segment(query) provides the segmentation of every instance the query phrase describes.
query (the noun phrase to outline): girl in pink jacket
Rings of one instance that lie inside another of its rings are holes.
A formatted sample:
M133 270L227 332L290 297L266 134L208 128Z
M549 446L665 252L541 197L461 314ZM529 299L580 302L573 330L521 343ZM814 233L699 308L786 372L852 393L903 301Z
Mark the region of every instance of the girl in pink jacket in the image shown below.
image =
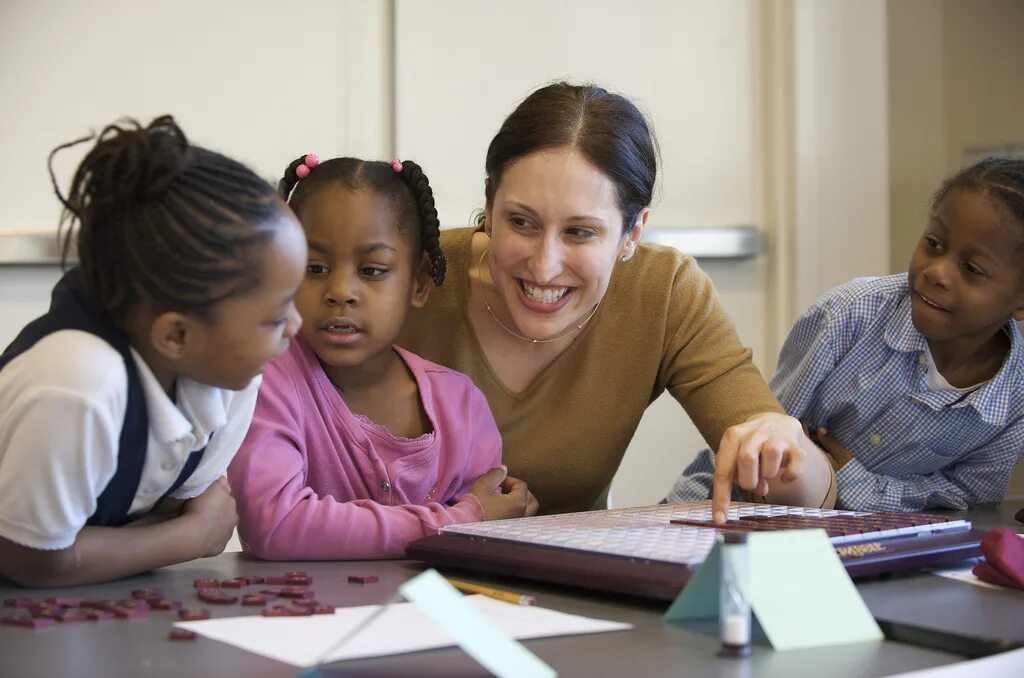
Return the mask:
M393 346L409 309L425 304L431 281L442 284L446 265L438 243L439 225L430 186L420 167L412 161L387 163L338 158L322 162L313 153L292 161L278 187L302 223L308 242L308 269L294 301L303 318L300 335L285 353L266 368L250 430L228 473L238 507L240 536L245 550L259 557L273 560L402 558L406 544L447 524L533 515L538 505L523 481L508 476L501 462L501 439L485 398L468 377Z

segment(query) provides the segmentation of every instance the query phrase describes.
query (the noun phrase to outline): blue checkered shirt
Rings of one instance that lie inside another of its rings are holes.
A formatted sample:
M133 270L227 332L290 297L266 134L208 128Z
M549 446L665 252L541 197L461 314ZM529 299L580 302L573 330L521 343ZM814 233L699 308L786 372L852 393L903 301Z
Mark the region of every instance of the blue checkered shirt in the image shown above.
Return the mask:
M975 391L938 391L927 388L926 338L913 327L907 275L900 274L885 277L856 279L826 294L797 321L780 354L779 368L770 385L788 413L813 427L824 426L833 438L854 455L837 473L837 508L879 511L913 511L930 508L963 509L1002 500L1012 469L1024 450L1024 352L1019 327L1011 320L1004 326L1012 345L998 374ZM714 455L704 449L678 480L667 500L680 501L709 497Z

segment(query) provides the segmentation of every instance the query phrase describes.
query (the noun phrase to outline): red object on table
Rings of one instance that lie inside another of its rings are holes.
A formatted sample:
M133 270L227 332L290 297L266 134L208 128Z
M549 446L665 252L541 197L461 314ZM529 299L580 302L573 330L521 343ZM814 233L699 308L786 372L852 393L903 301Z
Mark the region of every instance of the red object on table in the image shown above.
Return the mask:
M16 616L11 616L0 619L0 624L11 626L19 626L28 628L39 629L53 627L56 623L54 619L49 618L33 617L21 615Z
M172 628L168 636L170 640L178 641L189 640L189 641L197 639L197 635L195 632L184 629Z
M178 614L179 618L184 621L192 621L205 620L210 618L210 611L204 608L182 608Z
M989 532L981 541L981 551L986 560L973 568L973 573L984 581L1002 586L1024 590L1024 540L1007 527L1000 527Z

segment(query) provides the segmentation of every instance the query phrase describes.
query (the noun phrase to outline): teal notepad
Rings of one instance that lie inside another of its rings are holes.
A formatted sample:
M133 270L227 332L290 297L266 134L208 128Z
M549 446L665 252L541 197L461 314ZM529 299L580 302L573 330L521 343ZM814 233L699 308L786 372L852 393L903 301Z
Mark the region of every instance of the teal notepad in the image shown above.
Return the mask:
M752 533L748 535L749 577L745 592L753 613L773 648L782 650L881 640L883 635L847 573L823 529ZM696 574L666 612L664 619L669 622L717 617L720 562L719 545L716 545Z

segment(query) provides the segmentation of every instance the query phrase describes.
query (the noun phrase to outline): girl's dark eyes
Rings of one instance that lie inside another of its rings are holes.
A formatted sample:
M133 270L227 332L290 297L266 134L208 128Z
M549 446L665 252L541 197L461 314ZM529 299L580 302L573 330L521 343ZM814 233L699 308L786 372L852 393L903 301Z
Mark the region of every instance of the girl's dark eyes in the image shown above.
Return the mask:
M984 277L988 274L982 268L968 261L961 264L961 268L969 275L979 277ZM926 235L923 239L929 249L936 252L941 252L943 248L941 241L934 236Z
M389 269L385 267L375 266L363 266L358 269L358 273L365 277L379 277L388 273ZM306 270L308 274L317 277L321 277L329 274L329 268L321 264L308 264Z
M974 276L984 276L985 274L984 270L969 262L965 262L963 265L965 271Z

